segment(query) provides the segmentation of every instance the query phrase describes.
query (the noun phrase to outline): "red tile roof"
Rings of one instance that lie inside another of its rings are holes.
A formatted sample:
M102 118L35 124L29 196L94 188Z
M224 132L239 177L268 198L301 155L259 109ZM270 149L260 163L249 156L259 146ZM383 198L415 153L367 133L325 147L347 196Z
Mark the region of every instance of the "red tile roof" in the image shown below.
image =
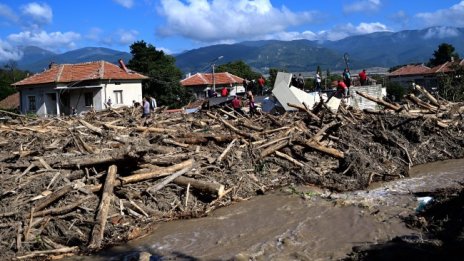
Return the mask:
M186 86L210 85L214 84L213 83L213 80L212 73L197 73L183 80L181 80L181 85ZM222 72L220 73L216 73L214 74L215 82L216 84L221 85L233 83L242 83L244 79L242 78L227 72Z
M19 92L13 94L8 96L4 99L0 101L0 109L8 110L11 109L15 109L19 107L20 103L20 97Z
M50 83L69 83L78 81L102 79L123 80L138 80L147 79L148 77L138 73L129 71L129 72L124 71L123 69L116 65L105 61L97 61L93 62L89 62L76 64L64 64L54 65L49 69L43 72L31 76L13 84L14 86L31 85Z
M460 60L462 61L456 62L445 62L444 64L436 66L430 69L430 73L445 73L450 72L454 70L453 66L464 66L464 59Z
M406 65L390 73L389 76L399 76L412 75L416 75L428 73L431 68L424 65Z

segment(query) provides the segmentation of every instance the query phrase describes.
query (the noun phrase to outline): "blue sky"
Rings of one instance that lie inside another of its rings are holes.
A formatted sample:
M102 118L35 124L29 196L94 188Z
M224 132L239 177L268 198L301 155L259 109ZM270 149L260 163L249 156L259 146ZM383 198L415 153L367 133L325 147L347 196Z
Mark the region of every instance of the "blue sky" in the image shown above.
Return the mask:
M134 41L143 40L168 53L176 53L218 43L232 43L248 40L274 39L283 40L305 39L314 40L338 40L348 36L383 31L397 31L409 29L420 29L432 26L445 26L464 27L464 1L436 0L411 1L405 0L268 0L50 0L38 1L16 0L1 0L0 5L0 61L19 59L22 54L16 47L32 45L59 53L83 47L106 47L129 52L129 47ZM444 28L442 34L451 30Z

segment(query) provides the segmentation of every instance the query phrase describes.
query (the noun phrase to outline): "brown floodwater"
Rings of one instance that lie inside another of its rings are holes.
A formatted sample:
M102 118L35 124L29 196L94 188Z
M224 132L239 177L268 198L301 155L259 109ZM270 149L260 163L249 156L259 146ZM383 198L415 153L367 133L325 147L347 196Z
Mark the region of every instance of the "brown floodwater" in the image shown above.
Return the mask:
M397 236L416 235L421 232L408 229L400 218L414 213L418 207L417 193L424 196L439 189L461 187L464 181L464 159L439 162L413 167L410 172L411 177L380 184L375 184L368 190L343 193L332 193L309 187L288 188L216 210L207 217L195 219L172 221L155 225L152 234L147 236L104 251L93 257L73 257L68 260L119 260L142 251L152 253L152 260L296 260L338 260L345 257L356 246L385 242Z

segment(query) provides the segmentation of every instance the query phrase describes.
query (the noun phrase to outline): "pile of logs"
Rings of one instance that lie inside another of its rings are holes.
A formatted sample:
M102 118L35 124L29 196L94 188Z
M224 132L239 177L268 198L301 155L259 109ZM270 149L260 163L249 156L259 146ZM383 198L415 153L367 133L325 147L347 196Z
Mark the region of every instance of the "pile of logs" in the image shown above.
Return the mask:
M153 113L148 120L139 119L139 113L132 108L112 109L79 117L55 118L30 118L11 114L13 119L0 125L0 165L1 169L0 182L0 258L30 259L34 257L62 256L81 251L94 251L106 246L135 238L149 232L154 223L178 218L199 217L215 209L279 187L311 183L327 189L340 190L364 189L372 182L389 180L407 176L407 170L413 165L443 159L464 157L463 106L433 99L425 94L426 102L408 95L409 105L398 105L360 94L379 103L385 109L377 111L358 111L342 106L336 114L331 111L322 102L310 111L306 106L288 104L299 112L277 115L264 114L251 118L235 114L228 108L191 114Z

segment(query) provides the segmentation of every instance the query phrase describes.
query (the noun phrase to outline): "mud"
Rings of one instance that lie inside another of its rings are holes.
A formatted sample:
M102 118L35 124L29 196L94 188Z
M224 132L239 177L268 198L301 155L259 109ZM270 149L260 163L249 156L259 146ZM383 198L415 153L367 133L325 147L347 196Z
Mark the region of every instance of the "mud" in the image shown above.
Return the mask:
M413 167L410 172L411 177L382 184L373 184L368 190L343 193L333 193L329 191L307 186L289 187L278 192L262 196L224 208L218 209L205 218L175 221L156 225L153 234L109 250L92 257L75 257L68 260L118 260L136 258L140 251L149 252L155 260L341 260L422 260L436 260L440 257L447 257L447 260L457 260L458 249L462 249L463 215L464 159L439 162ZM419 210L417 197L430 196L434 199L424 210Z

